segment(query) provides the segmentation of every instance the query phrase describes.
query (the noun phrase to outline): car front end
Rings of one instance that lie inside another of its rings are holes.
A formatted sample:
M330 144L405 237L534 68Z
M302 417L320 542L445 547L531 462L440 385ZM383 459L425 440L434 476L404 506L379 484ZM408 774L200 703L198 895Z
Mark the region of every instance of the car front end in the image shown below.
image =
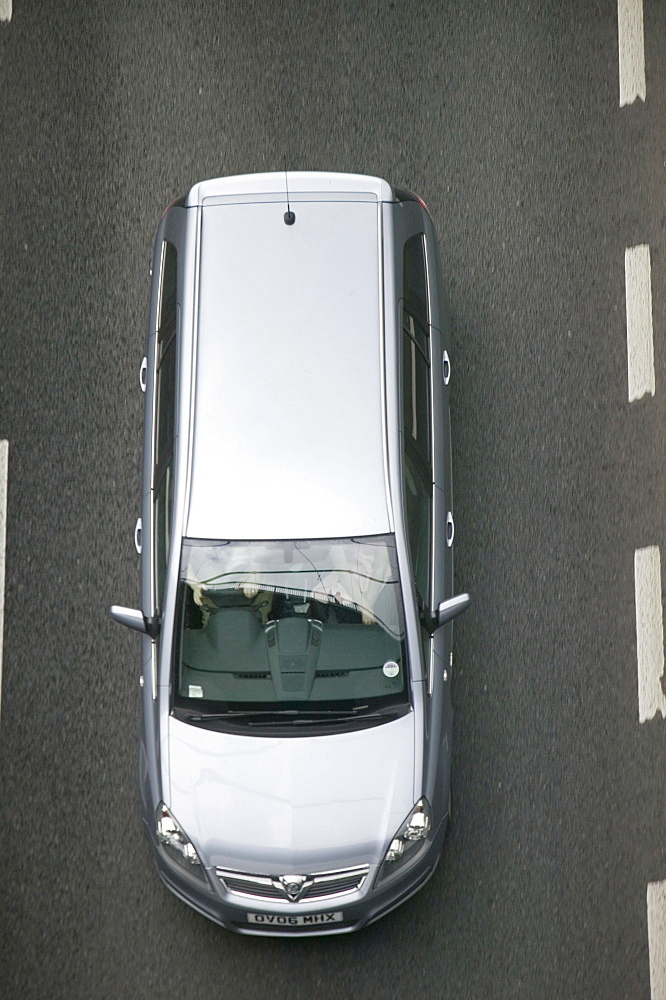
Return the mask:
M446 830L447 816L434 818L426 798L413 799L413 712L409 712L399 719L352 732L313 737L252 738L192 728L173 719L169 720L171 756L168 805L162 800L144 820L160 878L173 893L193 908L229 930L253 935L300 936L342 933L360 929L392 910L423 886L436 868ZM217 756L235 761L233 771L211 772L211 745L218 742ZM379 773L359 768L359 761L386 763Z

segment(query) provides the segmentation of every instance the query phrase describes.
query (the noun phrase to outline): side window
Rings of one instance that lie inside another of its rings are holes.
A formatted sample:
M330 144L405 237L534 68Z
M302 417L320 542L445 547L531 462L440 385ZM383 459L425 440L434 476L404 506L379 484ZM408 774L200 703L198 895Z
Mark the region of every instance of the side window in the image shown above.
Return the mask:
M406 241L403 260L402 364L404 475L404 492L408 539L418 600L424 605L428 605L430 592L432 509L432 488L430 375L427 288L423 235L418 235Z
M427 605L429 597L432 505L432 486L425 483L406 449L404 467L404 489L406 509L407 531L416 589L421 605Z
M424 477L432 479L430 472L431 463L430 454L430 380L427 337L422 327L409 312L407 303L403 304L403 427L406 443L420 460Z
M158 336L157 348L156 407L155 480L159 479L172 454L175 423L176 353L175 334L174 332L166 345Z
M156 605L160 609L164 588L168 558L171 521L171 507L172 491L171 487L172 471L172 465L167 465L154 498L154 517L153 521L154 541L155 575Z
M159 612L162 601L168 560L173 496L173 446L175 429L176 391L177 252L173 244L165 241L162 261L159 321L156 340L155 413L156 417L155 432L153 480L153 548L155 589L155 610Z
M403 297L413 315L427 328L429 324L429 310L427 288L427 279L424 234L418 234L408 239L404 247L403 264Z
M170 327L175 327L177 294L176 295L177 281L177 257L176 248L170 243L165 241L161 282L160 310L159 315L159 329Z

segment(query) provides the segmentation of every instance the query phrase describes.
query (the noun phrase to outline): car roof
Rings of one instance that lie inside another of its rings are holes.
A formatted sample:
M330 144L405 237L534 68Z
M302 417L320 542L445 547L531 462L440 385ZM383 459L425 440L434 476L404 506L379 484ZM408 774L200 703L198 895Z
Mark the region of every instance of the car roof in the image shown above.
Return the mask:
M391 202L395 201L393 190L385 180L367 175L311 171L285 172L281 171L215 178L200 182L193 186L186 199L186 207L257 200L266 201L277 195L280 200L285 200L287 188L291 199L298 200L302 198L319 200L325 198L352 200L359 196L379 201Z
M389 185L372 178L352 178L344 184L329 180L342 175L289 175L290 198L296 224L285 225L284 173L263 184L265 191L243 191L242 177L198 184L191 202L202 204L196 349L195 394L187 533L190 537L250 539L337 537L390 531L385 465L383 385L383 306L380 201Z

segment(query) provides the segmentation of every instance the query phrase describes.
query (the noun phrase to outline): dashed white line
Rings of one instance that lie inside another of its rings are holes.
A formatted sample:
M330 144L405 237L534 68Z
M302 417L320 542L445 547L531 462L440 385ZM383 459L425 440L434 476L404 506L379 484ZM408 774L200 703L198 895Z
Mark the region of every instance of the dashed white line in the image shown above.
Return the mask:
M1 696L3 643L4 627L4 603L6 528L7 498L8 463L8 444L7 440L0 440L0 447L0 694Z
M7 22L11 20L12 12L12 0L0 0L0 21Z
M643 16L643 0L618 0L618 32L620 107L633 103L638 97L645 102L646 96L644 39Z
M664 670L664 649L660 551L656 545L634 551L639 718L641 724L659 714L666 719L666 699L662 685ZM641 245L625 249L625 276L629 402L635 401L648 394L655 395L654 349L652 319L650 246ZM620 108L640 98L645 103L646 93L643 0L618 0L618 39ZM666 880L647 884L647 911L651 1000L666 1000Z
M628 367L628 394L630 402L641 398L648 393L654 396L655 384L652 308L650 250L649 245L640 245L625 249L625 281Z
M638 678L639 722L644 722L653 718L659 712L666 719L666 699L660 683L664 672L664 653L660 554L657 545L635 550L635 593Z
M648 937L650 970L651 1000L666 1000L666 881L648 883L647 894Z

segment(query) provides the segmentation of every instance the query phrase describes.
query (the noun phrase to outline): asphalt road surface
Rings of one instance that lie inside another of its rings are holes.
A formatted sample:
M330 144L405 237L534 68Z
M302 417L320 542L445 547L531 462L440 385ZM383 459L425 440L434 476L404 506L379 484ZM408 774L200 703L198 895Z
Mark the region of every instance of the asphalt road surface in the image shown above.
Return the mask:
M9 442L5 615L0 740L0 995L6 1000L217 998L224 1000L378 998L649 1000L651 988L646 885L666 878L666 721L638 722L634 551L666 544L666 6L654 0L644 3L646 100L619 107L617 8L613 0L333 2L14 1L11 21L0 24L0 437ZM138 640L108 619L109 603L137 604L139 570L131 536L138 511L142 399L138 388L148 297L148 262L157 223L165 204L205 177L283 168L328 169L378 174L423 196L438 228L455 325L452 398L457 589L472 592L474 606L457 625L453 683L455 713L454 819L439 868L427 888L393 914L357 935L297 941L235 937L199 916L164 889L154 873L138 815L135 736L139 689ZM655 393L628 402L624 254L637 244L651 247Z

